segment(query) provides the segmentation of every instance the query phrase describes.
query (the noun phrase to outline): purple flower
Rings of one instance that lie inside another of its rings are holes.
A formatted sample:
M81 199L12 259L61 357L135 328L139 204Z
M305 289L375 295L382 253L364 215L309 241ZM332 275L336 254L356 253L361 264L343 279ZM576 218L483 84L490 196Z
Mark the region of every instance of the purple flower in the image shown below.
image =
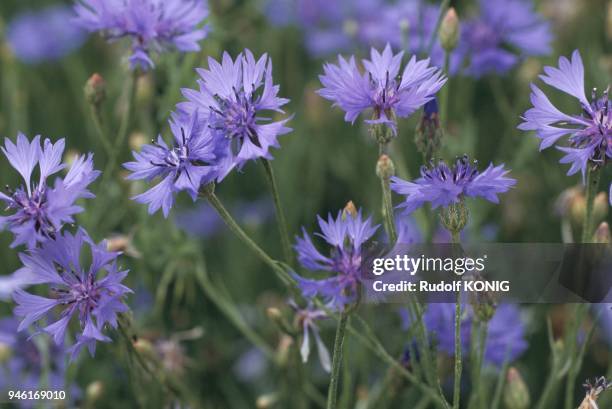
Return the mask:
M584 69L580 53L575 49L570 60L564 57L559 57L559 68L548 66L544 68L545 75L539 76L545 83L566 93L576 98L581 108L581 112L576 115L569 115L558 110L535 84L531 85L531 100L533 107L526 111L522 118L524 122L520 124L518 128L525 131L534 131L541 140L540 151L556 144L563 137L569 135L567 139L569 143L568 147L556 146L560 150L566 154L559 163L571 164L568 175L576 174L580 169L584 178L589 163L596 168L605 165L606 161L612 159L612 103L608 98L608 89L598 98L594 88L590 102L586 97L584 87Z
M26 269L30 270L35 280L34 284L48 284L51 298L31 294L17 289L13 294L13 299L17 305L14 311L15 315L23 318L18 328L19 332L46 318L47 325L39 330L51 335L57 345L62 345L66 334L67 326L75 315L82 331L69 351L72 359L76 357L83 346L87 346L91 354L95 353L96 341L107 342L112 340L101 332L105 326L117 327L117 314L129 310L123 301L125 295L132 291L121 283L129 271L119 269L116 260L119 253L107 251L106 241L96 245L82 228L73 235L66 231L54 240L47 240L39 247L20 254L20 258ZM51 312L57 306L59 310L59 318L55 320ZM81 254L86 254L87 263L81 258Z
M324 319L328 317L326 312L320 309L315 308L311 302L304 308L300 308L293 300L289 300L289 304L295 311L297 322L302 329L303 338L300 350L302 361L306 363L310 354L310 333L314 336L321 367L327 372L331 372L331 361L329 351L321 339L318 327L316 321Z
M0 392L6 393L9 389L32 390L40 389L44 386L51 390L65 390L65 378L66 366L64 357L65 351L59 346L52 344L39 346L26 334L17 332L19 322L13 318L1 318L0 323L0 348L11 355L5 360L0 360ZM35 408L34 401L20 401L19 408ZM74 384L68 394L71 400L81 393ZM46 355L49 359L47 365L41 347L46 349Z
M67 6L52 6L38 11L30 11L19 14L10 23L7 29L7 39L11 49L17 58L23 62L30 64L34 64L46 61L56 60L70 53L80 46L85 41L85 33L79 28L71 24L72 12Z
M279 86L272 83L272 62L265 53L257 61L248 49L233 61L228 53L224 53L221 64L212 58L208 59L209 68L196 70L201 78L198 82L200 90L183 89L183 94L189 101L178 104L179 109L190 115L197 110L202 113L200 118L224 147L227 152L228 161L222 165L221 179L235 166L241 168L247 161L260 158L271 159L270 148L279 148L278 137L292 131L285 125L289 118L274 122L268 117L274 113L285 113L281 108L290 100L278 97Z
M504 74L516 65L522 57L545 55L550 54L552 37L550 26L541 16L532 10L532 3L524 0L480 0L480 15L476 18L465 22L462 29L462 34L458 52L467 55L469 62L466 73L475 77L480 77L491 73Z
M435 93L442 87L446 79L438 68L429 66L429 59L417 61L415 55L410 59L401 76L398 78L403 52L395 55L388 44L381 55L376 49L371 49L371 60L362 60L366 71L362 74L358 68L353 55L348 61L340 56L338 65L326 63L324 67L324 74L319 77L323 87L318 92L321 96L333 102L345 112L345 120L354 123L358 116L368 110L373 110L373 119L364 121L370 124L383 124L392 129L395 135L397 131L396 117L404 118L409 116L416 110L434 98Z
M300 289L305 297L310 298L321 295L331 309L340 310L357 299L358 284L361 279L361 269L364 256L362 245L374 235L379 226L372 226L371 218L363 219L360 211L355 215L345 212L339 212L335 219L329 213L327 221L318 216L318 222L322 233L316 234L323 238L331 248L329 256L322 255L314 245L310 237L303 228L303 237L298 237L294 247L298 254L298 260L304 268L315 271L323 271L335 274L331 277L320 280L306 279L296 275Z
M129 36L132 41L132 53L129 59L131 68L141 67L144 71L154 67L154 63L150 56L154 52L161 52L172 47L183 52L194 52L200 50L199 42L206 37L208 30L207 26L201 27L201 23L209 15L205 0L77 0L74 9L77 15L76 23L90 32L101 31L111 40Z
M93 170L93 153L77 157L64 178L56 178L54 186L48 186L47 181L48 177L64 169L67 166L61 163L65 142L62 138L54 144L47 138L41 146L40 136L36 136L31 143L25 135L18 133L16 145L5 137L5 146L0 148L13 168L19 172L25 184L6 193L0 192L0 199L6 203L7 211L14 212L8 216L0 216L0 230L9 229L16 237L10 247L26 244L30 248L43 241L55 237L65 223L74 223L73 216L84 209L74 204L77 199L95 197L86 188L99 176L100 172ZM33 170L38 165L39 171L38 184L31 181Z
M207 239L209 239L224 231L225 225L214 209L206 201L198 204L195 208L179 213L176 218L177 225L191 235ZM230 208L231 212L240 223L251 228L257 228L264 224L272 218L274 214L274 210L273 205L269 199L265 198L261 198L254 201L248 202L240 202Z
M494 203L499 203L497 195L506 192L516 183L515 179L506 177L508 171L501 165L495 167L491 164L482 173L477 170L477 161L471 163L466 155L457 160L452 168L441 161L435 166L421 168L421 176L412 183L393 176L391 183L391 189L397 193L405 196L405 201L399 207L404 209L405 213L411 213L426 202L430 202L434 209L440 206L446 207L453 203L458 203L464 196L471 197L482 197Z
M161 136L151 145L144 145L140 153L132 152L136 161L124 163L124 167L132 172L127 178L131 180L144 180L162 179L159 183L147 191L133 198L140 203L148 203L148 213L152 214L161 208L166 218L174 202L175 193L185 190L195 202L200 186L212 182L217 176L217 166L212 163L217 159L216 151L217 147L209 130L201 125L196 111L191 117L174 114L170 122L170 127L174 137L174 144L170 147L166 144Z
M488 327L484 357L485 361L498 367L502 366L506 359L511 362L519 358L528 347L525 337L525 327L520 315L520 310L513 304L502 304L497 308L493 317L488 323ZM432 336L438 350L452 356L455 352L454 340L455 334L455 311L456 305L452 303L430 303L425 312L423 318L426 329ZM461 328L460 332L462 349L465 356L470 349L473 314L472 307L464 304L462 310ZM412 319L404 309L401 313L404 328L409 328Z

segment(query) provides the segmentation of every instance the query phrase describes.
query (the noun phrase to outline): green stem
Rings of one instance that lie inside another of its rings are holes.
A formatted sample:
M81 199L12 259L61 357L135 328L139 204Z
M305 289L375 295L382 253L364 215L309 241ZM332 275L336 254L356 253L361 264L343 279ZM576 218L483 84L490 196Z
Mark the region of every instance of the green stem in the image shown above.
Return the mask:
M254 331L246 324L240 313L233 303L223 297L220 292L211 281L205 269L202 265L198 264L195 271L198 282L206 295L217 307L243 336L263 353L269 360L274 360L274 352L266 342Z
M156 362L148 362L133 345L129 322L126 322L125 317L120 317L117 328L119 333L124 340L130 354L134 356L139 365L144 371L150 375L152 379L162 387L186 403L195 407L201 407L198 398L193 395L188 387L184 386L182 382L177 379L171 374L166 371Z
M279 193L273 169L271 163L266 159L261 159L261 162L264 166L266 177L273 199L278 227L281 240L284 257L286 263L291 264L293 260L287 224L283 209L281 205Z
M98 137L102 144L106 154L109 159L112 154L113 150L112 145L108 139L106 134L103 129L101 117L100 107L96 106L92 104L91 107L91 114L93 125Z
M450 78L441 90L440 101L441 105L440 110L440 122L442 129L446 129L446 125L448 124L448 112L450 89L449 91L450 83ZM443 71L448 75L450 60L450 52L446 51L445 50L444 55Z
M333 353L331 375L328 392L327 405L327 409L336 409L337 405L337 392L341 366L344 340L349 316L347 311L343 311L341 315L337 327L333 349Z
M382 211L381 209L385 229L389 238L389 242L391 245L397 242L397 236L394 215L392 197L390 186L390 175L385 175L381 173L377 172L377 176L379 177L381 183L382 199ZM388 143L379 143L379 155L387 154L388 148Z
M461 293L459 290L457 293L455 313L455 340L454 375L453 409L459 409L460 405L460 392L462 369L462 356L461 333ZM460 230L452 230L451 232L453 244L460 244Z
M103 186L107 183L109 178L111 178L119 156L122 150L128 132L134 106L137 83L137 72L135 69L127 79L127 104L125 108L117 135L114 142L114 145L107 163L102 182Z
M581 243L587 243L592 241L592 236L594 228L593 225L593 214L594 200L598 189L600 177L599 171L593 170L590 166L587 171L586 182L586 206L583 223L582 239Z
M455 348L454 371L454 382L453 405L453 409L458 409L460 402L460 387L462 368L462 358L461 335L461 293L458 291L455 312Z
M214 193L213 186L209 185L200 190L200 195L206 199L220 216L230 230L266 264L271 268L284 283L288 285L295 282L295 280L284 269L251 239L245 231L241 228Z

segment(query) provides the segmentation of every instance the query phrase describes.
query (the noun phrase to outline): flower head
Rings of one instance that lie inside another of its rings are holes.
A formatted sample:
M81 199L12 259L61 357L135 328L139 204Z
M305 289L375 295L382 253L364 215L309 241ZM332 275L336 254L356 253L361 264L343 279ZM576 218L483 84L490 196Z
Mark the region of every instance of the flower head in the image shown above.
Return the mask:
M51 389L65 389L65 374L66 368L64 356L65 352L62 347L52 344L40 346L25 333L17 333L18 321L11 317L0 319L0 351L10 356L5 359L0 358L0 372L12 374L9 376L1 376L0 381L0 392L6 393L8 389L16 389L35 390L40 388L44 385ZM43 348L48 348L46 354L49 358L47 369L45 362ZM33 408L34 404L24 404L19 407ZM76 389L72 390L78 393Z
M364 251L363 246L374 234L379 227L372 225L371 218L363 219L360 211L354 215L347 212L340 212L335 219L329 214L326 222L323 218L317 217L321 232L316 234L324 239L331 248L328 256L322 254L314 245L310 236L303 229L303 237L298 237L295 247L298 254L298 260L304 268L315 271L323 271L336 275L320 280L307 279L297 276L298 284L305 297L310 298L318 295L322 296L330 307L339 310L356 300L358 285L361 279L361 269L364 262Z
M470 162L467 155L457 159L452 167L441 161L437 165L428 167L421 167L421 177L412 182L405 181L397 177L392 177L391 189L397 193L405 196L405 201L399 207L404 209L405 213L411 213L426 202L430 202L433 208L446 207L454 203L459 203L464 196L471 197L482 197L494 203L498 203L497 194L507 192L517 181L506 176L508 172L502 165L494 166L490 164L488 168L482 172L478 171L476 161Z
M30 11L20 14L11 21L7 29L7 39L12 51L18 59L25 63L32 64L59 59L73 51L85 41L85 32L69 22L73 15L70 9L64 6L51 6L36 12Z
M178 104L179 109L190 115L197 110L202 113L200 119L224 147L230 160L224 165L221 176L225 176L234 166L241 168L247 161L260 158L271 159L270 148L279 148L278 137L292 131L285 125L289 118L274 122L263 113L285 113L281 108L289 100L278 97L279 86L273 84L271 59L265 53L257 61L249 50L245 50L233 60L228 53L224 53L221 64L212 58L208 58L209 68L197 70L201 78L198 82L200 90L184 89L183 93L188 101Z
M524 0L480 0L480 15L472 20L468 20L462 30L462 36L458 51L466 55L469 60L467 74L478 77L492 73L504 74L516 65L521 57L545 55L550 53L552 36L550 25L538 14L532 10L532 3ZM512 52L507 47L517 51Z
M217 167L213 162L217 159L216 148L212 136L207 128L201 126L196 111L191 117L174 114L170 122L170 127L174 137L172 146L167 145L161 136L150 145L143 145L141 152L133 152L135 161L125 163L124 167L132 172L127 178L131 180L144 179L150 181L154 179L162 179L157 185L145 192L134 197L137 202L149 204L148 213L152 214L161 208L166 218L173 205L175 194L183 190L187 191L194 201L197 197L200 186L212 182L217 176Z
M310 333L314 337L321 366L325 371L330 372L331 368L331 361L329 351L321 339L318 326L316 322L328 317L326 312L317 308L310 301L305 308L300 308L293 300L289 300L289 304L295 311L296 324L301 328L303 336L300 352L303 362L306 363L310 354Z
M74 222L73 216L83 210L80 206L74 205L77 199L95 197L86 189L101 173L93 169L93 154L83 155L76 158L64 178L56 178L53 186L48 185L48 178L66 167L61 161L65 145L64 138L54 144L49 139L45 139L41 147L40 136L37 136L30 142L26 136L18 133L16 144L5 137L5 146L0 148L13 168L17 170L23 178L24 184L15 189L8 189L7 194L0 192L0 200L5 202L7 211L13 213L7 216L0 216L0 230L8 228L16 237L10 247L26 244L30 248L43 241L56 236L64 224ZM39 178L37 183L32 182L32 175L37 165Z
M440 69L429 66L429 59L423 60L417 60L415 56L411 58L399 77L400 69L403 52L394 55L388 44L382 53L372 48L370 60L362 60L365 68L364 74L359 70L354 57L347 60L339 56L338 65L326 63L324 67L324 74L319 77L323 87L318 92L321 96L331 101L345 112L345 120L354 123L358 116L368 110L373 110L372 119L365 122L372 124L383 124L391 128L396 134L397 126L395 117L408 117L416 110L431 100L446 81Z
M123 298L132 291L121 283L129 271L119 269L116 260L119 253L107 251L106 241L96 245L83 229L79 229L74 235L66 231L54 240L47 240L40 247L21 254L20 258L24 265L34 276L34 284L48 284L51 298L31 294L17 289L13 294L13 299L17 305L14 311L15 315L23 318L17 330L21 331L46 318L47 325L40 330L51 335L57 345L63 345L68 325L75 315L82 332L70 350L73 360L77 355L83 346L87 346L92 356L95 351L96 341L110 342L110 338L102 333L106 324L116 329L118 313L127 311L128 307L124 304ZM55 306L59 308L59 318L53 322L55 315L51 313ZM85 259L91 260L85 265Z
M604 166L612 157L612 102L608 97L608 87L599 97L595 88L589 101L584 91L584 66L579 52L575 49L570 60L560 56L558 68L548 66L544 68L545 75L539 76L545 83L576 98L581 109L579 114L571 115L563 113L554 106L541 89L532 83L531 100L533 107L526 111L522 118L524 122L519 125L519 129L527 131L533 130L541 140L540 149L544 149L556 144L562 138L566 135L569 146L557 146L565 155L559 162L571 165L568 176L581 171L584 177L588 165L599 167Z
M525 337L525 327L520 315L520 310L513 304L501 304L489 322L484 357L485 361L498 367L502 366L507 358L511 362L521 356L528 346ZM455 350L455 327L454 323L455 317L455 303L430 303L425 312L423 318L425 326L432 335L438 349L452 356ZM460 329L462 349L466 352L470 350L471 333L474 314L472 308L465 303L462 307L461 330ZM405 327L409 326L411 322L410 316L403 310L402 315Z
M206 37L208 30L206 26L200 27L202 22L209 14L204 0L78 0L74 7L77 16L76 21L78 25L91 32L100 31L112 40L128 36L132 41L132 53L129 60L132 69L139 67L145 70L155 67L150 55L154 52L160 52L172 47L184 52L192 52L201 50L198 42Z

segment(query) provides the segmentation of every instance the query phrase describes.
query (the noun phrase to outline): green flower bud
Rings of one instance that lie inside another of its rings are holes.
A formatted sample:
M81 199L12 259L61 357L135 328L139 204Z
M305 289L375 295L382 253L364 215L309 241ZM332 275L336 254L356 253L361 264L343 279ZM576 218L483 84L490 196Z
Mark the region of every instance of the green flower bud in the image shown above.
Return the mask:
M12 354L12 350L9 345L8 345L4 343L0 343L0 364L7 362L10 358Z
M507 373L507 381L504 390L503 400L506 408L509 409L527 409L530 405L530 396L528 388L517 369L511 366Z
M86 391L86 401L92 403L98 401L102 396L104 392L104 384L99 380L91 383L87 386Z
M450 52L455 49L459 39L460 31L460 26L458 17L455 9L451 7L448 10L441 23L439 32L438 34L440 43L442 47L446 52Z
M467 223L469 216L469 212L462 198L458 203L452 203L447 207L442 209L440 213L440 219L443 226L450 232L454 234L459 234L463 230Z

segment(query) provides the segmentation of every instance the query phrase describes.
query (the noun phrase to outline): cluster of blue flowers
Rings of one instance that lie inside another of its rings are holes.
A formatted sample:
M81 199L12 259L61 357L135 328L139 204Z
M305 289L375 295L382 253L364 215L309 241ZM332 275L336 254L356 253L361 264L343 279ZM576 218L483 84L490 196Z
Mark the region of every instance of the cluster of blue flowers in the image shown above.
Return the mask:
M326 56L335 52L345 52L354 48L355 44L368 47L374 44L381 46L389 42L393 47L406 49L415 54L429 54L435 65L442 66L444 57L443 48L436 41L429 50L429 44L436 31L439 12L438 8L424 0L393 2L385 0L341 0L337 1L287 0L269 0L266 4L266 13L272 23L280 26L297 25L303 30L308 49L314 56ZM479 0L478 12L463 21L461 33L456 49L451 56L449 73L469 76L477 78L485 75L506 73L526 57L548 55L551 50L552 32L549 23L533 10L532 3L526 0Z
M78 328L71 347L66 349L73 360L85 346L93 356L97 342L110 342L107 330L118 326L118 315L129 310L124 300L131 290L121 283L129 273L118 264L119 253L107 250L107 242L96 243L81 226L69 232L82 208L76 201L95 197L88 188L99 176L91 153L74 158L69 165L62 162L66 142L18 135L15 142L6 138L2 153L23 179L22 185L0 191L0 199L7 206L0 220L0 228L14 234L13 248L23 246L19 285L43 286L46 296L15 289L15 315L22 318L17 330L49 334L58 347L64 344L71 322ZM279 96L279 86L272 79L272 60L266 53L257 58L247 48L235 58L224 52L220 61L208 57L208 68L197 68L198 88L181 90L185 100L177 105L169 120L171 142L161 136L132 154L134 160L124 164L129 180L143 180L154 185L133 199L147 205L150 215L160 210L167 218L179 192L185 191L195 202L204 186L222 182L233 169L240 170L251 160L273 160L271 148L279 148L279 138L291 131L284 108L290 100ZM436 95L448 80L440 68L442 51L437 43L426 60L412 55L403 68L404 52L393 53L393 47L419 54L435 31L438 10L420 1L391 5L381 0L359 0L356 4L299 0L289 7L309 35L308 46L317 54L346 49L355 38L361 42L386 44L382 51L372 47L369 59L361 60L361 69L355 56L339 57L337 64L324 63L318 94L344 111L346 122L354 123L360 115L371 114L363 121L369 126L383 125L398 136L398 118L407 118L420 109L434 109ZM367 256L365 249L378 232L378 226L359 209L318 218L320 234L330 251L320 251L304 228L294 247L303 269L327 274L323 280L293 275L308 307L295 307L303 331L302 356L305 361L310 353L310 333L315 338L322 366L329 371L330 359L315 322L328 314L312 305L320 298L332 311L343 312L358 302L362 269ZM80 27L91 32L102 32L110 41L126 37L131 40L130 62L132 69L151 70L156 54L172 48L185 52L200 51L199 42L207 36L207 7L203 0L79 0L74 7ZM571 165L568 175L604 166L612 157L612 106L606 90L587 99L584 89L584 68L578 50L569 59L561 57L558 68L546 66L542 81L578 99L580 114L570 115L557 110L537 85L532 85L532 107L524 115L521 130L537 132L543 150L567 136L569 146L557 147L566 154L560 161ZM548 54L551 36L548 24L523 0L481 0L479 14L466 21L447 75L460 72L476 77L509 71L524 56ZM404 211L400 219L428 203L434 208L447 208L468 198L482 198L494 203L517 183L503 164L481 169L465 155L449 165L443 161L422 166L420 177L413 181L390 178L391 189L405 200L397 207ZM502 305L491 320L485 358L498 365L504 363L506 347L511 344L510 357L515 360L527 347L518 309ZM436 337L441 350L453 354L452 307L434 304L423 317L428 328ZM14 47L28 60L38 59L26 46L18 46L19 28L16 24ZM469 343L471 315L461 325L461 342ZM400 240L408 240L412 232L400 229ZM54 55L62 55L71 44L53 51Z

